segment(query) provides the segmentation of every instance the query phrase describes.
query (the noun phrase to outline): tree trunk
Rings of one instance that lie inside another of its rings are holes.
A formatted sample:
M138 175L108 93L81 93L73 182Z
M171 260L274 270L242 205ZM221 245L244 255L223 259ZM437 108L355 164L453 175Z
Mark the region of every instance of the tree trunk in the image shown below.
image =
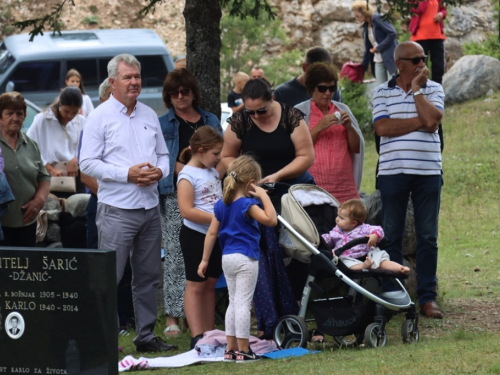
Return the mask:
M220 118L220 52L221 48L220 27L220 20L222 16L219 0L186 0L183 14L185 19L186 33L187 68L193 73L196 78L200 88L202 99L202 105L203 109L214 114Z

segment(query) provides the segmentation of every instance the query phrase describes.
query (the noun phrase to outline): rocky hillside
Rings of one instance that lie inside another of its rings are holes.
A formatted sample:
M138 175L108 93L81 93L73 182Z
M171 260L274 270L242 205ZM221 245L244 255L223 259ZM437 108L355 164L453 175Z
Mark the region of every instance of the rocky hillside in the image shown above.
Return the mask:
M331 51L338 66L347 60L360 61L363 50L360 27L352 16L350 10L350 0L270 0L277 10L280 19L292 43L290 48L306 49L314 45L321 45ZM185 53L185 30L183 14L184 0L170 0L157 7L154 13L143 17L138 16L138 11L148 2L143 0L74 0L75 6L66 6L61 19L64 29L125 28L135 28L139 27L154 29L166 43L173 55ZM484 41L486 33L495 31L495 24L497 15L493 13L493 4L491 0L465 0L462 7L448 9L448 16L445 26L445 32L448 38L445 45L449 62L456 61L462 54L461 46L467 41ZM2 0L0 7L0 39L18 31L10 26L12 22L41 16L49 12L52 7L58 4L63 0ZM269 58L283 51L282 45L274 45L271 40L265 47Z

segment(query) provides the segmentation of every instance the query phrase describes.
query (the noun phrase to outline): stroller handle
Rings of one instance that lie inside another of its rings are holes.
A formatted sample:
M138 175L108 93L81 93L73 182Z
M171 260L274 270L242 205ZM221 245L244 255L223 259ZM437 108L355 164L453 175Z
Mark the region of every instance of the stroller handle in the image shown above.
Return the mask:
M356 239L355 239L347 243L343 246L339 248L334 251L335 255L338 257L345 251L355 246L360 244L364 244L368 243L369 239L368 237L361 237Z
M292 185L286 183L280 182L271 182L267 183L263 183L259 184L256 185L266 190L270 190L270 191L274 190L278 187L290 188Z

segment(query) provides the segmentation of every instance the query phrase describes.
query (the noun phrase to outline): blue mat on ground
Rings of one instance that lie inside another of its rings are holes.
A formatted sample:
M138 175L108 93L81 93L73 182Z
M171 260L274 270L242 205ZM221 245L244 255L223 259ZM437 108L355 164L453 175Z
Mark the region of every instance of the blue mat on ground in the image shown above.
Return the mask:
M312 351L299 347L297 348L293 348L281 350L269 353L263 354L262 357L273 359L279 359L293 357L297 357L309 354L320 353L320 351Z

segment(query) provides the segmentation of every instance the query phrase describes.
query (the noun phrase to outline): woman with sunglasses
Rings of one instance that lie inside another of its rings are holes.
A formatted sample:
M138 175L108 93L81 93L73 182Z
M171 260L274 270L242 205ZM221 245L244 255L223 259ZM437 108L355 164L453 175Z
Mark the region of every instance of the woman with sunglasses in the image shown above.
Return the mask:
M213 114L200 109L201 99L199 87L195 78L191 72L185 68L172 70L166 77L163 86L163 101L169 111L159 119L162 130L169 153L170 167L170 172L167 177L159 181L158 187L160 195L160 202L162 222L162 238L165 251L164 272L164 301L166 317L166 327L163 333L168 336L176 336L182 334L178 319L185 319L184 304L183 304L186 285L184 262L179 240L179 235L182 224L177 198L177 176L185 165L179 159L180 152L189 146L189 141L196 130L203 126L210 126L222 135L223 131L218 118Z
M313 142L316 157L313 165L309 170L318 185L326 190L342 203L348 199L359 198L358 191L360 187L363 168L364 148L364 141L361 131L355 118L347 105L331 100L337 88L338 76L335 68L332 64L320 63L314 63L307 68L305 82L306 88L311 96L311 100L300 103L296 107L304 114L304 118L309 127Z
M314 183L314 179L307 171L314 161L314 149L309 131L299 111L287 105L274 101L270 84L264 79L252 79L246 84L242 93L244 109L228 119L229 126L224 135L224 146L222 152L222 163L227 168L230 162L242 154L252 155L261 165L264 178L258 183L271 183L282 182L292 185L298 183ZM272 333L280 316L296 313L297 305L283 263L275 229L261 226L261 254L259 260L259 274L254 299L254 303L259 333L265 338L272 338ZM281 203L281 196L288 190L281 188L273 191L270 196L276 211L280 213Z

